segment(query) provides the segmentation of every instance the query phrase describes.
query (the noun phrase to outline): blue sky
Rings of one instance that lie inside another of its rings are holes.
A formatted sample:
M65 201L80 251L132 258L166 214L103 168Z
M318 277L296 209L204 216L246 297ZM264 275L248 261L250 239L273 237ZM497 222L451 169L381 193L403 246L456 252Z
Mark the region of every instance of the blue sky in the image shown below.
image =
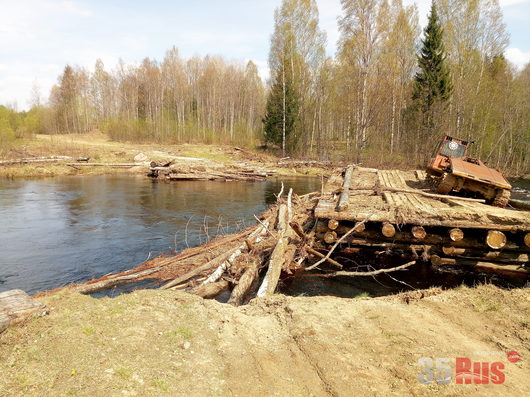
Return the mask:
M178 47L183 58L195 55L218 54L230 59L246 61L251 59L258 65L262 77L266 77L269 42L273 27L273 10L281 4L281 0L153 0L149 1L131 0L67 0L0 0L0 104L17 104L19 110L27 108L32 84L37 83L45 100L66 63L92 68L97 58L101 58L107 68L113 68L121 57L126 63L137 63L147 56L161 61L166 50L173 46ZM519 67L530 61L530 0L500 0L511 40L506 56ZM320 13L321 27L328 35L328 54L333 56L338 35L336 20L340 12L340 0L317 0ZM420 21L424 22L430 6L430 0L403 0L408 4L416 2L420 13Z

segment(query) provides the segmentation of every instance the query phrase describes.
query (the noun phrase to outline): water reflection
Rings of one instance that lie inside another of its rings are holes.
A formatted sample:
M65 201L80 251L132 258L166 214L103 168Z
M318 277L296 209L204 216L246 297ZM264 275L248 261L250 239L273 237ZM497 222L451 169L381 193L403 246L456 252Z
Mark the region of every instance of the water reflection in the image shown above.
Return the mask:
M275 179L260 183L192 182L162 183L148 180L142 177L106 176L102 177L69 177L44 180L0 180L0 292L17 287L32 293L134 267L148 257L200 244L219 233L228 233L254 222L253 215L262 211L268 203L274 202L282 182ZM296 193L302 194L319 189L318 178L284 179L286 189L293 187Z

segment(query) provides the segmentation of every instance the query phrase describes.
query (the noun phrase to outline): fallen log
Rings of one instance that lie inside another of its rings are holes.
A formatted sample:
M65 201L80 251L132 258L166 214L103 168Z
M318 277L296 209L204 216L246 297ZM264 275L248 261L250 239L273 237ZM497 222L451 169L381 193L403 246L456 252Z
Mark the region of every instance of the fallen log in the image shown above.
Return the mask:
M342 192L339 199L337 207L337 211L342 212L340 211L344 211L348 208L349 202L349 196L352 179L352 176L354 168L352 164L346 168L344 178L344 182L342 188Z
M450 246L443 246L442 250L445 255L452 257L457 257L467 259L492 260L502 262L513 262L528 263L530 260L530 255L527 253L498 251L489 251L466 248L458 248Z
M292 189L290 189L288 195L287 204L281 204L278 211L278 219L277 226L279 234L279 239L270 257L267 272L259 289L258 290L257 297L262 297L273 294L278 284L282 269L292 256L294 257L294 249L289 249L289 255L285 255L290 243L290 236L292 236L292 229L288 227L292 216Z
M256 257L252 262L247 268L240 278L238 284L234 288L228 301L228 303L232 305L237 306L241 305L249 292L252 285L258 276L260 262Z
M207 284L203 284L188 291L193 294L197 295L205 299L210 299L214 298L224 291L226 291L229 287L229 282L225 280L219 281Z
M0 334L9 326L25 320L29 316L34 313L42 312L46 309L45 305L33 299L25 292L16 288L15 290L11 290L0 293Z
M74 158L67 156L41 156L43 157L20 158L16 159L4 160L0 160L0 165L4 165L25 164L33 163L52 162L56 162L64 160L70 160Z
M142 166L146 165L143 163L65 163L65 165L75 167L96 167L100 166L111 167L129 167Z
M85 284L74 286L74 291L84 294L89 294L97 292L129 282L149 275L155 273L159 271L158 267L150 268L143 271L133 273L103 280L88 284Z
M489 262L478 260L447 258L443 258L436 255L431 256L431 262L433 266L441 267L442 266L456 266L469 267L478 270L488 272L503 273L513 275L513 274L524 275L530 275L530 268L519 265L515 265L501 264L493 262Z

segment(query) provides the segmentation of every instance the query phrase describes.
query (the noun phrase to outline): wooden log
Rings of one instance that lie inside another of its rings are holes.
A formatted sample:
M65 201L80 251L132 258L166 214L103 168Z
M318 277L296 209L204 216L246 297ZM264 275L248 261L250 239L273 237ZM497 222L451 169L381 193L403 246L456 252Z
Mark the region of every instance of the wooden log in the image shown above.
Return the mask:
M450 230L449 231L449 236L451 240L455 242L463 240L464 236L464 232L459 228L454 228Z
M451 240L449 236L443 236L431 233L422 240L415 239L409 232L396 232L395 236L390 238L384 237L380 232L373 230L366 230L365 232L357 233L353 233L353 237L345 242L360 246L393 246L388 244L390 242L404 244L418 244L418 243L441 247L445 245L460 248L472 248L488 250L488 247L483 239L468 237L462 240L455 242ZM530 248L525 246L520 246L514 243L508 241L502 251L511 251L529 253ZM316 233L317 240L324 241L324 233ZM336 232L342 232L342 226L341 225ZM336 233L339 236L344 233Z
M248 294L252 285L257 278L259 273L259 268L260 262L256 257L244 272L240 278L238 284L234 288L228 301L228 303L232 305L237 306L241 305Z
M445 255L453 257L457 257L473 259L490 260L501 262L514 263L520 262L521 263L528 263L530 255L527 253L514 252L488 251L480 250L469 248L458 248L450 246L443 246L442 250Z
M42 312L47 308L44 304L33 299L25 292L16 288L15 290L11 290L0 293L0 333L5 330L9 326L21 322L34 313Z
M337 233L334 231L329 231L324 234L323 240L328 244L330 244L336 241L337 239Z
M496 230L490 230L487 234L486 239L486 243L490 248L495 249L499 249L503 248L506 244L507 243L507 239L504 233L500 231Z
M446 258L442 258L434 254L431 258L431 263L435 266L457 266L470 267L475 270L498 273L501 273L513 275L530 275L530 268L519 265L510 265L478 260Z
M381 231L384 236L388 238L394 237L396 233L395 227L391 224L387 222L383 224Z
M256 296L261 297L273 294L276 289L282 270L286 264L289 265L296 251L296 246L290 243L291 236L294 236L294 231L289 226L292 215L292 188L288 194L287 204L281 204L278 211L278 226L279 238L269 260L268 269Z
M74 286L74 291L84 294L89 294L101 291L107 289L132 281L138 280L140 278L144 277L157 272L161 269L158 267L154 267L142 271L129 274L121 276L105 279L91 283L87 283Z
M524 237L524 244L528 247L530 247L530 233L526 233Z
M217 257L198 267L185 274L178 277L162 286L161 289L168 289L180 284L209 270L215 267L221 266L240 246L235 249L229 250L225 252Z
M328 222L328 228L331 230L335 230L337 229L339 225L339 221L338 221L334 219L330 219Z
M413 226L411 230L411 232L412 236L416 239L423 240L427 235L426 231L425 230L422 226Z
M296 222L290 222L289 224L293 229L297 235L301 238L303 242L307 241L308 237L301 226Z
M58 162L64 160L70 160L73 158L69 156L41 156L43 157L20 158L17 159L3 160L0 161L0 165L5 165L26 164L37 163Z
M229 285L228 281L223 280L212 283L204 284L190 290L189 292L196 295L200 296L206 299L210 299L214 298L224 291L228 289Z
M341 195L340 195L337 207L338 212L344 211L348 208L349 204L349 192L351 185L352 180L352 176L354 168L353 165L347 167L345 172Z
M65 163L65 165L75 167L96 167L100 166L111 167L127 167L144 166L144 163Z
M262 297L273 294L277 286L278 281L284 264L286 259L285 256L285 251L287 250L288 242L287 237L280 237L272 253L269 261L268 270L262 283L258 291L257 296Z

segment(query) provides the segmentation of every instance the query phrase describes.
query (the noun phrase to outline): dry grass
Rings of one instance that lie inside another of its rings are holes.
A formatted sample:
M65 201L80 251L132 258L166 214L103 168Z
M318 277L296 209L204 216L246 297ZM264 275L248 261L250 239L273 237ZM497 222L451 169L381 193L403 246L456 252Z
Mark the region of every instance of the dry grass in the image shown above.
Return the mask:
M265 167L269 169L275 169L277 158L268 154L246 150L242 151L236 150L231 146L196 144L165 145L159 144L136 144L111 141L106 135L96 132L90 134L76 135L38 135L30 139L19 140L8 150L0 158L5 159L38 156L48 156L59 155L75 157L89 157L91 162L108 163L124 163L133 162L134 157L140 153L146 154L150 160L163 161L170 160L172 156L200 158L213 162L228 165L238 161ZM66 166L59 163L49 164L39 164L4 166L0 167L0 177L18 178L23 177L36 177L66 175L93 175L123 173L146 173L146 168L120 169L109 167L82 167L78 169ZM278 176L308 175L312 176L322 174L322 169L310 167L280 168L276 169Z

